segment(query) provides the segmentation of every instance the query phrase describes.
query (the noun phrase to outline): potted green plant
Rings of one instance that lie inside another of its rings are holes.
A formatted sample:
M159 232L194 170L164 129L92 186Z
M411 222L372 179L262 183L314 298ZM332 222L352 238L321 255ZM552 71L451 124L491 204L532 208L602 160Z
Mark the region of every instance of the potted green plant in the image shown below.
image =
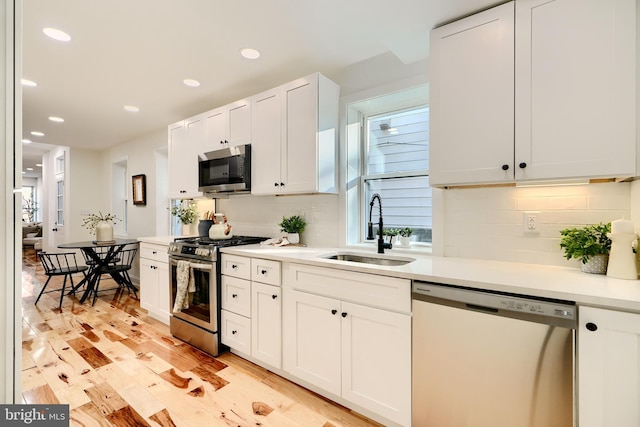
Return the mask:
M282 221L278 225L281 229L281 231L287 233L287 239L290 243L295 244L299 243L300 239L300 235L304 230L306 226L306 222L303 217L297 215L293 215L295 216L285 217L283 215Z
M603 224L602 223L595 225L590 225L580 228L570 228L559 231L562 236L560 246L564 251L564 255L566 259L580 259L582 263L582 271L588 273L605 274L608 262L608 258L612 243L607 234L611 232L611 223Z
M82 226L88 229L90 233L96 235L96 241L101 243L114 242L113 224L116 222L121 220L117 216L109 213L104 215L100 212L97 214L90 214L85 218L83 220Z
M410 237L413 233L413 229L409 227L403 227L405 228L400 228L398 233L399 237L399 241L401 246L409 246L410 244Z
M192 235L191 225L195 223L198 217L198 215L195 204L190 201L184 201L179 205L173 206L171 210L171 215L176 216L182 225L182 235Z

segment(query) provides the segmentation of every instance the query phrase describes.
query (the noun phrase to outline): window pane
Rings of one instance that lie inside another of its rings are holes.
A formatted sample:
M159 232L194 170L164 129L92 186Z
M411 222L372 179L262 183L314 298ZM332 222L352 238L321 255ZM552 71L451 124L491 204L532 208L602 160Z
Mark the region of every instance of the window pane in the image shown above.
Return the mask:
M413 229L412 241L428 243L432 242L432 193L427 176L380 179L370 179L365 181L366 212L365 227L368 221L369 209L369 202L374 193L379 193L382 200L384 228L402 228L409 227ZM372 221L377 224L379 210L376 202L373 210Z
M414 109L369 117L368 122L367 171L368 175L398 172L423 171L428 169L429 129L429 120L428 107Z

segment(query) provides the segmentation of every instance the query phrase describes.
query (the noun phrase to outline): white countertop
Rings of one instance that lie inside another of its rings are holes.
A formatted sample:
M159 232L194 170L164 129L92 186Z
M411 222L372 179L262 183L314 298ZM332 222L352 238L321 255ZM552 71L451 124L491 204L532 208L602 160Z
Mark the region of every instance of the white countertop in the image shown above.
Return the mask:
M328 248L279 247L255 245L221 248L223 253L233 254L287 262L292 262L416 280L420 280L528 295L572 301L581 304L640 312L640 281L616 279L605 276L583 273L579 269L519 263L440 257L425 255L413 255L386 253L392 256L416 258L416 261L400 266L383 266L325 259L320 256L338 252L351 252L376 254L372 251Z
M177 238L180 237L185 237L183 236L178 236L173 235L169 236L162 236L140 237L136 239L139 241L145 243L149 243L162 245L167 246Z

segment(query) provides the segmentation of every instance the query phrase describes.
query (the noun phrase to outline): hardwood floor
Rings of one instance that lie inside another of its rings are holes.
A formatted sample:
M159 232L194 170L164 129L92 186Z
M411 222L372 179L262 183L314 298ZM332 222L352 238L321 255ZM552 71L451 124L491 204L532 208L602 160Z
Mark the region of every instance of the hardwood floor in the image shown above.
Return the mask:
M70 404L71 426L249 426L284 427L381 426L374 422L230 353L214 358L172 337L167 326L148 317L135 298L124 292L114 292L100 296L93 308L88 302L80 305L76 297L64 297L62 308L58 309L59 293L44 294L36 307L33 303L46 278L33 250L23 252L22 293L22 390L23 402L32 404L61 403Z

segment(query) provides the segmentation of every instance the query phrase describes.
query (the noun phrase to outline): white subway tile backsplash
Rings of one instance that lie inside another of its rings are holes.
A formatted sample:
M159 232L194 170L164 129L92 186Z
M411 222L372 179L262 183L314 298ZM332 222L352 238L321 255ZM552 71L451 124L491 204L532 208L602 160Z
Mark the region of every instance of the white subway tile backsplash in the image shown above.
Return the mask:
M579 267L579 263L566 261L560 247L560 230L567 228L612 221L621 218L630 218L631 202L631 183L603 183L578 186L534 187L529 188L499 187L450 190L443 192L444 241L444 255L448 256L498 260L551 265ZM523 223L525 211L538 211L539 233L524 233Z

